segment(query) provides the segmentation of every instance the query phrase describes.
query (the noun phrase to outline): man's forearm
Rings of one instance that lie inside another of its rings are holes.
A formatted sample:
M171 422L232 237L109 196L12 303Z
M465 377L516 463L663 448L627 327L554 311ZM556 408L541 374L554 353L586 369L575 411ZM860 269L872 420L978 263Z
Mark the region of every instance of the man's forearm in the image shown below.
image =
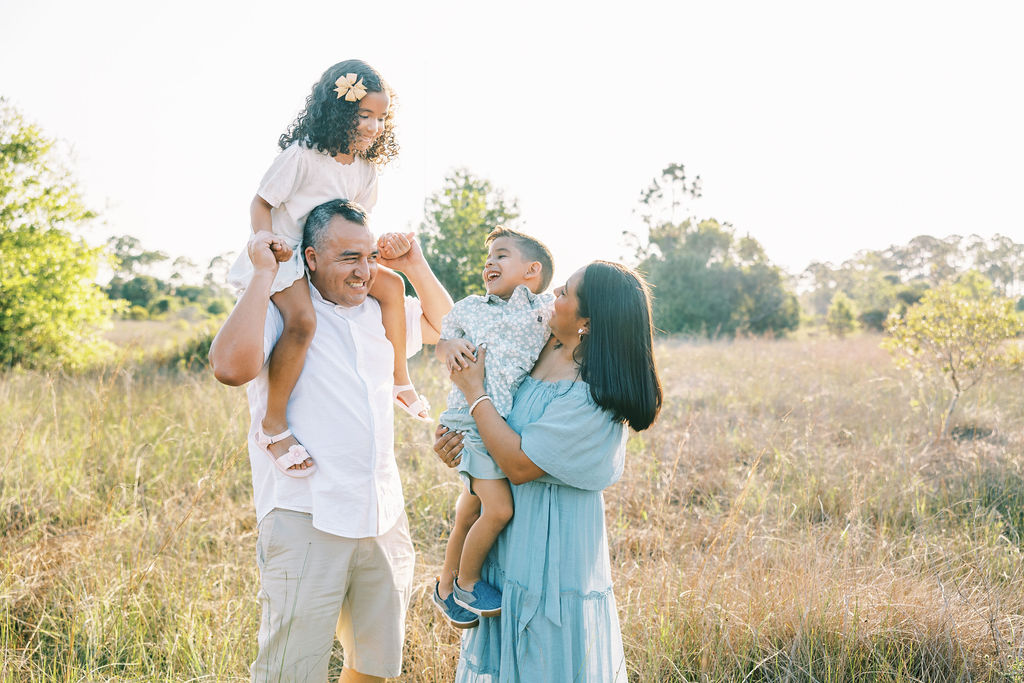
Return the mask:
M221 382L233 386L244 384L257 376L264 363L263 340L267 311L270 300L270 291L275 273L257 270L248 286L215 338L209 352L209 359L216 378Z
M425 261L407 267L404 273L412 285L419 299L423 310L423 324L431 329L423 329L423 339L425 343L434 343L439 339L442 321L443 317L451 310L453 303L449 294Z

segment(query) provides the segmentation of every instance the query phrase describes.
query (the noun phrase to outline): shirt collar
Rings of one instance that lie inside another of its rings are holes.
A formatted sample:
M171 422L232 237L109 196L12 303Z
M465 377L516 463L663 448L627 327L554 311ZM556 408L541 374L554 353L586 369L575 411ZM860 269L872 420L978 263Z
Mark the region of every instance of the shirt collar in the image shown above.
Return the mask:
M509 304L518 302L525 298L525 301L529 304L533 304L535 300L539 295L532 292L524 283L515 288L512 294L507 301L494 294L485 294L484 297L485 302L490 303Z

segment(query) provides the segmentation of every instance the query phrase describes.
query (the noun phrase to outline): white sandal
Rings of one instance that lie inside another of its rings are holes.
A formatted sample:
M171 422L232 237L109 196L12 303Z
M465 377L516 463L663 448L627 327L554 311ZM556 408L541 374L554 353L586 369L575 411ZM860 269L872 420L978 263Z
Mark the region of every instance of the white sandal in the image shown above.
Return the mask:
M292 436L291 430L287 429L280 433L272 436L265 434L261 426L258 426L256 436L257 445L267 454L277 468L286 475L293 478L306 478L315 472L317 468L315 463L310 467L303 469L289 469L295 465L300 464L311 457L301 444L294 444L283 454L279 457L275 457L273 453L269 450L269 446Z
M416 400L410 404L406 404L399 396L400 392L408 390L416 390L413 384L393 386L393 397L395 404L417 421L425 423L433 423L434 421L429 415L429 404L426 398L418 394ZM420 416L420 412L427 413L427 417Z

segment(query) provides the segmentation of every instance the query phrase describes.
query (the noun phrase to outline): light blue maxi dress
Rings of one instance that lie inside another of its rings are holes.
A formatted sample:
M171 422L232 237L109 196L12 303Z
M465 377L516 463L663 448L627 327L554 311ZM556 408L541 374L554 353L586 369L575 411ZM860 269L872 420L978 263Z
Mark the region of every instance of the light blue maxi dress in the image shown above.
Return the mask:
M623 470L627 428L591 401L588 385L582 382L542 382L527 376L517 392L507 423L520 434L522 451L547 474L534 481L511 487L515 506L513 518L497 540L484 565L482 577L503 590L501 616L481 619L478 627L464 631L455 681L481 683L618 683L627 681L620 627L612 587L602 490L618 480Z

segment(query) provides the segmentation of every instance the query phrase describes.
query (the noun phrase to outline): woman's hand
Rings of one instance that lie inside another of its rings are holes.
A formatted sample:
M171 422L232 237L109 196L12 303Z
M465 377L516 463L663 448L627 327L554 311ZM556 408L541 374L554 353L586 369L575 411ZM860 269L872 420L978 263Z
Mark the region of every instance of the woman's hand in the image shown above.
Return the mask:
M462 460L460 455L462 448L462 435L457 432L448 430L444 425L439 425L435 432L435 442L433 449L443 463L449 467L455 467Z
M486 347L483 343L476 347L476 359L465 359L465 367L453 370L450 374L451 381L464 395L468 401L472 401L485 393L484 383Z

